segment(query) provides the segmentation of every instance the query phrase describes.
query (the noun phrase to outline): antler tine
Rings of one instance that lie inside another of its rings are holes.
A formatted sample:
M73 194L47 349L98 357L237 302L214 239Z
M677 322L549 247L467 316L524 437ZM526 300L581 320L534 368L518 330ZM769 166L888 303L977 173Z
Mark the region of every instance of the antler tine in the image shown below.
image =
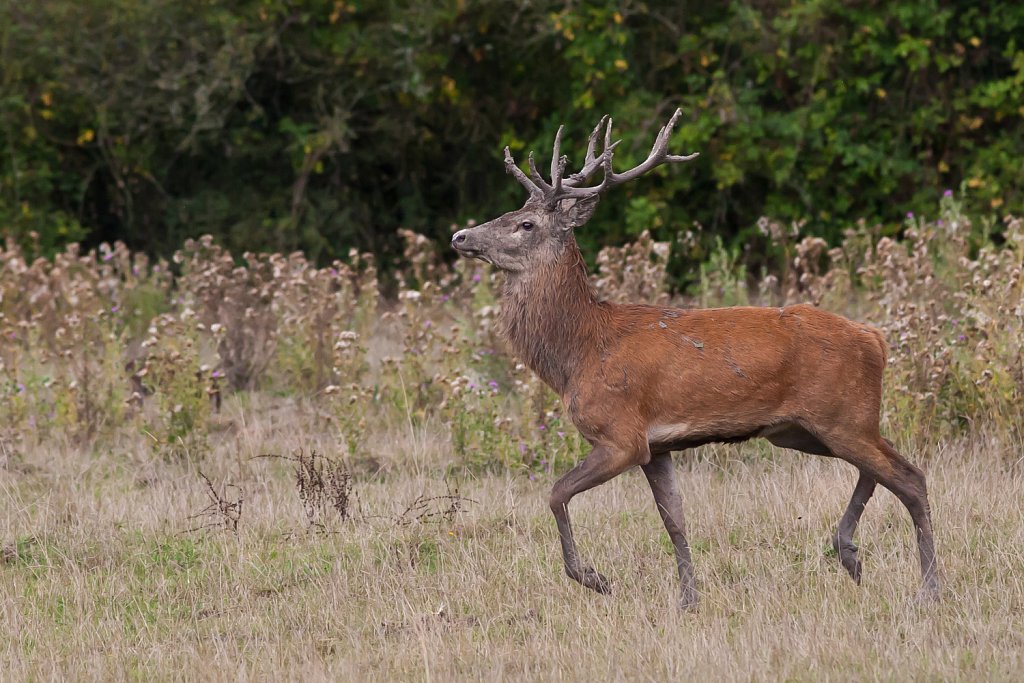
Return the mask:
M534 153L531 151L528 158L528 165L532 181L541 191L541 193L545 196L549 194L552 186L546 182L537 169Z
M568 162L567 156L563 155L558 158L558 163L553 165L555 167L552 173L552 195L557 196L562 192L564 175Z
M658 135L652 148L651 157L657 153L661 156L663 156L665 161L674 162L687 161L699 156L699 153L694 153L687 155L671 155L667 154L667 146L673 130L678 119L681 114L681 110L677 108L668 123L662 127Z
M624 172L613 174L610 180L610 185L616 185L626 182L642 175L656 166L666 162L671 163L687 161L697 157L700 153L695 153L687 155L667 155L667 146L673 129L681 114L681 110L677 108L669 121L661 130L656 139L651 152L646 160L634 168Z
M604 159L621 141L608 144L610 129L610 119L608 115L604 115L589 136L586 156L584 165L581 170L573 174L562 183L566 187L575 187L580 183L584 182L600 168L604 168ZM604 148L601 155L595 157L594 153L598 139L601 135L602 129L606 129L605 133Z
M553 146L553 154L551 162L551 169L550 173L551 177L552 195L557 196L561 191L564 175L568 161L567 157L561 154L561 140L564 126L560 125L556 134Z
M556 186L560 184L560 177L558 173L560 164L560 156L561 140L564 126L560 125L557 131L554 139L550 171L551 182L552 186Z
M596 145L597 139L600 134L601 129L606 123L609 117L606 113L600 120L589 136L588 141L588 145L585 162L589 163L596 160L594 156L594 152Z
M584 168L561 188L561 194L565 196L584 197L598 194L610 187L615 174L612 169L613 151L622 141L612 141L613 118L605 114L592 132L588 142L588 158ZM584 181L598 169L602 168L603 176L601 183L595 186L585 187L577 187L575 183ZM603 150L600 156L593 158L593 151L602 128L604 128Z
M543 197L543 191L528 178L526 174L518 167L512 155L508 146L505 146L504 153L506 171L514 176L519 183L527 189L532 197Z

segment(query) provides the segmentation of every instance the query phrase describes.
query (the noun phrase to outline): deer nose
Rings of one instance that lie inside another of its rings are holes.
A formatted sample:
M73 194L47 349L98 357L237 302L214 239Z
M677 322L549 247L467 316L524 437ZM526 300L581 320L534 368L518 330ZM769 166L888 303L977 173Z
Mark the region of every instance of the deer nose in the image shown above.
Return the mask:
M464 230L460 230L454 234L452 238L451 243L453 247L463 243L467 238Z

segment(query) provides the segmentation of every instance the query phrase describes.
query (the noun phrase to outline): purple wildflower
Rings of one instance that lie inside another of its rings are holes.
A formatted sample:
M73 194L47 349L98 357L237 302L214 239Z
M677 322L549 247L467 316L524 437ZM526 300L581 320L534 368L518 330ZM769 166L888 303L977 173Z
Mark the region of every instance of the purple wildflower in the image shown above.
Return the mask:
M519 446L519 450L521 454L525 455L527 451L527 447L525 443L520 441Z
M565 432L563 431L558 431L557 434L558 437L563 438L564 438L565 434Z
M538 427L540 431L544 431L546 430L546 426L542 424Z
M471 382L470 384L469 382L468 389L470 390L474 390L478 387L477 386L476 384Z
M952 197L954 192L950 189L946 189L943 194L943 197Z
M477 273L473 275L472 280L475 283L479 283L481 280L481 274Z
M912 211L908 211L906 215L907 219L912 219L914 218L914 214Z
M26 387L23 383L19 382L17 384L18 394L22 394L26 392Z
M113 313L117 313L119 310L119 306L115 305L111 307L111 312Z
M492 390L497 391L498 387L498 382L494 380L490 380L489 382L488 380L488 385Z
M450 297L448 294L444 294L443 296L442 294L441 300L442 302L446 302L449 301Z
M218 379L224 377L224 372L220 370L215 370L211 375L212 378Z
M109 252L105 254L104 254L102 258L102 260L106 262L111 260L114 256L113 252Z

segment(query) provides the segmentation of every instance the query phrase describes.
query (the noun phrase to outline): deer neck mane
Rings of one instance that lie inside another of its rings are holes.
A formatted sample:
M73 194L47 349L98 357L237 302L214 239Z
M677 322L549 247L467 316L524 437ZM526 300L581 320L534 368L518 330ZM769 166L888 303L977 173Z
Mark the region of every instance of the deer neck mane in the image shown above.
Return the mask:
M503 335L515 354L557 393L563 394L582 361L588 345L584 340L592 341L603 333L602 314L604 307L598 300L589 280L583 257L571 236L560 255L549 265L525 272L508 273L504 287L501 317Z

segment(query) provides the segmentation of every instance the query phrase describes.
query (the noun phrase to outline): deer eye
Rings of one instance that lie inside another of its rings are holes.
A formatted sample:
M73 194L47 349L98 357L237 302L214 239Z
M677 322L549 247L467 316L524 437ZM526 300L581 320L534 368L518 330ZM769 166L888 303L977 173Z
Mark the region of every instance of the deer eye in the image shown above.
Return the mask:
M533 229L534 225L532 222L528 221L523 221L525 222L522 222L520 227L524 230L529 231Z

